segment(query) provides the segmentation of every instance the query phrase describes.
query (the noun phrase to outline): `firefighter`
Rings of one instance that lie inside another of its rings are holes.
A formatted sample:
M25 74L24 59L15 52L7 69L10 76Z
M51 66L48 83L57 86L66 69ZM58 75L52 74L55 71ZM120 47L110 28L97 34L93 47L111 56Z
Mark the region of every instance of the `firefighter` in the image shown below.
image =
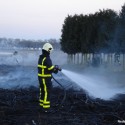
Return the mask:
M59 66L57 65L52 65L52 62L50 58L50 53L52 52L53 48L53 46L49 43L45 43L43 46L42 50L42 54L39 56L38 65L38 77L40 89L39 102L40 107L44 110L43 111L47 112L48 110L49 108L50 110L50 92L52 87L52 83L51 81L52 77L52 73L58 73L59 69Z

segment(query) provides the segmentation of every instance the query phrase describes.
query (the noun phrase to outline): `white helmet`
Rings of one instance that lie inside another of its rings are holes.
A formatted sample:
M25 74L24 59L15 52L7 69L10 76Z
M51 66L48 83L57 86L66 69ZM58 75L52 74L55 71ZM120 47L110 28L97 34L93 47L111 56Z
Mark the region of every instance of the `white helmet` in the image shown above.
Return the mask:
M53 47L50 43L46 43L44 44L42 49L45 50L50 53L51 51L52 53Z

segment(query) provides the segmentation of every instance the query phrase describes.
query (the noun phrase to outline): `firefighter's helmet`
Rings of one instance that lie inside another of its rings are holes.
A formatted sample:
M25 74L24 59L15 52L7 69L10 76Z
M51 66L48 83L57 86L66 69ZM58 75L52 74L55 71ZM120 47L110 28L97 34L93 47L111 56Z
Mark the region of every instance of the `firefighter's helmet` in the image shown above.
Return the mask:
M53 47L50 43L46 43L44 44L42 49L50 53L51 51L52 53Z

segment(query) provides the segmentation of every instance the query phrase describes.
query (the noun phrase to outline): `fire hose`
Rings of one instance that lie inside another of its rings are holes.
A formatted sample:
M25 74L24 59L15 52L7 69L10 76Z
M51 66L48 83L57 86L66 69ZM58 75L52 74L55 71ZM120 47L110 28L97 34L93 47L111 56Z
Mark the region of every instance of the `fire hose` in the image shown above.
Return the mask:
M52 76L52 77L57 84L63 89L64 93L64 95L62 100L59 106L59 110L61 108L64 103L64 102L66 98L66 90L62 84L57 80L55 79L53 75ZM61 70L62 69L58 70L61 71Z

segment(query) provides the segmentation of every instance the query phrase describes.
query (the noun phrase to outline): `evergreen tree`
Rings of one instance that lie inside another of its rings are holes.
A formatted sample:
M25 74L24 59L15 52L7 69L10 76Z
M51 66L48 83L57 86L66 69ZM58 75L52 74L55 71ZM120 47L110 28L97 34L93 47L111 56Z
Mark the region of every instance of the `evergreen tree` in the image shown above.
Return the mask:
M120 46L120 49L122 53L125 53L125 3L122 7L120 14L120 29L121 33L120 31L120 38L119 40L120 44L119 42Z

